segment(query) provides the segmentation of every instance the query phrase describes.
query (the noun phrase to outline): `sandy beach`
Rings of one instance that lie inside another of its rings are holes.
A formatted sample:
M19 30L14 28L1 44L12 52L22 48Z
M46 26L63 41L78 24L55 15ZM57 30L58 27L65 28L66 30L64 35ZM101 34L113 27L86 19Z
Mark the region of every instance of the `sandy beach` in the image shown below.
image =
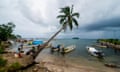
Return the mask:
M114 68L110 68L104 67L103 68L91 67L90 65L86 66L88 65L82 65L74 63L71 61L67 61L63 58L57 58L53 56L46 54L39 54L39 55L36 59L36 61L40 63L39 67L40 66L42 66L48 69L49 71L54 72L119 72L120 70Z

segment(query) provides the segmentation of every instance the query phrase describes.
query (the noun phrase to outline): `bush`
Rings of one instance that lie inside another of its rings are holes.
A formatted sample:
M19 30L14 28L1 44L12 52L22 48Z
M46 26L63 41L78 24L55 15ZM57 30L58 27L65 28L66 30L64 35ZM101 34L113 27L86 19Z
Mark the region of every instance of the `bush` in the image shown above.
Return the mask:
M8 72L15 71L21 68L21 65L17 62L16 62L12 64L8 67Z
M0 45L0 53L1 55L4 51L4 50Z
M0 72L7 72L6 69L7 68L0 68Z
M7 64L7 60L6 60L1 57L0 58L0 67L5 66Z

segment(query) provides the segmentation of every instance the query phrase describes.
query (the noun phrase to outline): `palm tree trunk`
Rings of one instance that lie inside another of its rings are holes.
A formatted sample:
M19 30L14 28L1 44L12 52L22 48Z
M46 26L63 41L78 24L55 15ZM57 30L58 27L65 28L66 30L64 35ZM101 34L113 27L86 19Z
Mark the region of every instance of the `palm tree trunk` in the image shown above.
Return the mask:
M55 33L45 44L46 45L48 45L50 41L54 39L63 29L65 27L63 27Z
M46 46L48 45L50 41L54 39L63 29L65 27L63 27L55 33L48 41L38 48L38 51L35 53L34 58L35 59L38 55L45 47Z

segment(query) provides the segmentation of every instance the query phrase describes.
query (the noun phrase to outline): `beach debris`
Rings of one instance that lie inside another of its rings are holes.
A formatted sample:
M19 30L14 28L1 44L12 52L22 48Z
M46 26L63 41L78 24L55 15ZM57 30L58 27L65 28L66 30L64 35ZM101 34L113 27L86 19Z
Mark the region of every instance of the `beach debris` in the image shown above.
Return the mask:
M112 63L106 63L104 64L106 67L117 68L118 66L116 64Z

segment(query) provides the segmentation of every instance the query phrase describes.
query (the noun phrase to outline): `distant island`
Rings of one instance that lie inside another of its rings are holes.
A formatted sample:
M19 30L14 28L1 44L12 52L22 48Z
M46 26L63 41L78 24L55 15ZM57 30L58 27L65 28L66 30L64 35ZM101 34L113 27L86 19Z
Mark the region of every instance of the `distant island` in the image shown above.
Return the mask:
M79 39L79 37L74 37L71 39Z

